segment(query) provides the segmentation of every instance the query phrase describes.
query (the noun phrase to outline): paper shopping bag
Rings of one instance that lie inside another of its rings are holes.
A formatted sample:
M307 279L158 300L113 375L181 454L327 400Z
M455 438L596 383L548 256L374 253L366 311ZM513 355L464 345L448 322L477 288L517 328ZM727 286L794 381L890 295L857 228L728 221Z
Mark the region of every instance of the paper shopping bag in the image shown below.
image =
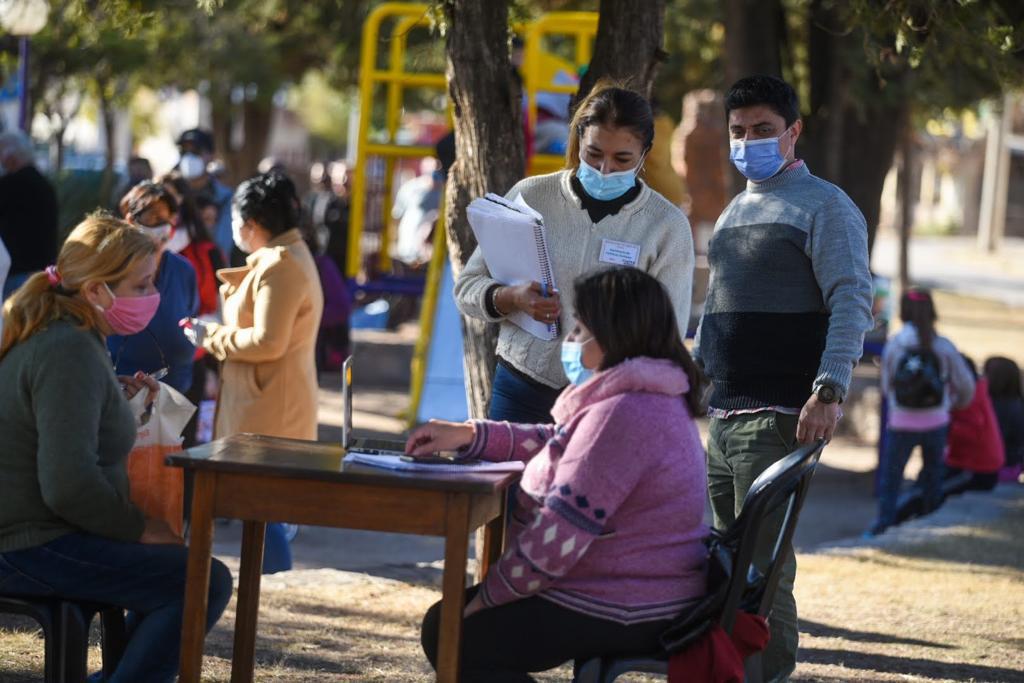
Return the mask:
M171 529L180 535L183 528L184 474L181 468L166 466L165 461L168 454L182 450L182 432L196 409L180 392L161 382L160 389L151 410L145 407L146 391L140 391L130 402L138 427L136 442L128 458L127 471L130 484L130 497L147 518L161 519L167 522Z

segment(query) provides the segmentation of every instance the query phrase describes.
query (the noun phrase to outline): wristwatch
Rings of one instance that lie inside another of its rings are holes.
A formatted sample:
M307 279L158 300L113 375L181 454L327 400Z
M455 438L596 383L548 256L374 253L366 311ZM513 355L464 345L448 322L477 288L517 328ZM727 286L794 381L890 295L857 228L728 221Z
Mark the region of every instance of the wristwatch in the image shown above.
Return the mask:
M834 386L827 384L819 384L814 391L820 403L829 404L843 401L839 392Z

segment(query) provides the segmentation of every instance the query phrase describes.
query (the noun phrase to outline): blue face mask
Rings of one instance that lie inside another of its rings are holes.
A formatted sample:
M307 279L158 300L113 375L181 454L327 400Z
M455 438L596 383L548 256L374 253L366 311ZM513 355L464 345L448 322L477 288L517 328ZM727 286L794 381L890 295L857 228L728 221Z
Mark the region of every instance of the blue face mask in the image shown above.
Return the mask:
M583 342L577 342L563 341L561 349L561 359L564 371L570 382L574 385L579 385L587 381L593 374L593 370L584 367L582 361L583 345L587 340Z
M635 168L629 170L604 174L584 161L581 153L580 162L576 175L586 193L594 199L606 201L621 197L635 185L637 175L643 162L643 155Z
M779 172L786 165L787 161L782 154L779 143L782 136L778 137L746 141L742 140L731 140L730 145L730 159L740 173L752 181L759 182L766 180Z

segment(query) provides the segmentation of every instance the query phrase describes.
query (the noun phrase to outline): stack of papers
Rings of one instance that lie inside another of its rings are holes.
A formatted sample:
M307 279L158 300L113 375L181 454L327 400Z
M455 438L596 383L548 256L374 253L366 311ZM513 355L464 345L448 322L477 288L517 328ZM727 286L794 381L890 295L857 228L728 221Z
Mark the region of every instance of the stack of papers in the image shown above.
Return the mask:
M483 197L472 201L467 210L468 218L491 276L500 283L512 286L537 282L550 293L556 289L543 219L541 215L527 204L520 194L513 202L491 192ZM522 311L516 311L508 316L509 320L540 339L549 340L558 339L558 323L547 324L536 320Z
M514 472L521 472L526 465L521 461L492 462L473 460L448 464L423 463L405 460L401 456L389 455L375 455L360 453L348 453L342 462L363 464L393 470L430 472L441 473Z

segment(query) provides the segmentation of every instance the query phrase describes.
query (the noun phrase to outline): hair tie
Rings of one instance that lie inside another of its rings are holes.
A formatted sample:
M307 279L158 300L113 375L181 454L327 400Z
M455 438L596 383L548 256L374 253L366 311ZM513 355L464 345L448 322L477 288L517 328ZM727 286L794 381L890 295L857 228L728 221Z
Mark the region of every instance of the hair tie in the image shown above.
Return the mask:
M46 267L45 272L51 287L56 287L60 285L62 281L62 277L58 270L56 265L51 265Z
M918 291L909 291L907 294L907 298L912 301L917 302L924 302L928 300L927 295L922 292Z

